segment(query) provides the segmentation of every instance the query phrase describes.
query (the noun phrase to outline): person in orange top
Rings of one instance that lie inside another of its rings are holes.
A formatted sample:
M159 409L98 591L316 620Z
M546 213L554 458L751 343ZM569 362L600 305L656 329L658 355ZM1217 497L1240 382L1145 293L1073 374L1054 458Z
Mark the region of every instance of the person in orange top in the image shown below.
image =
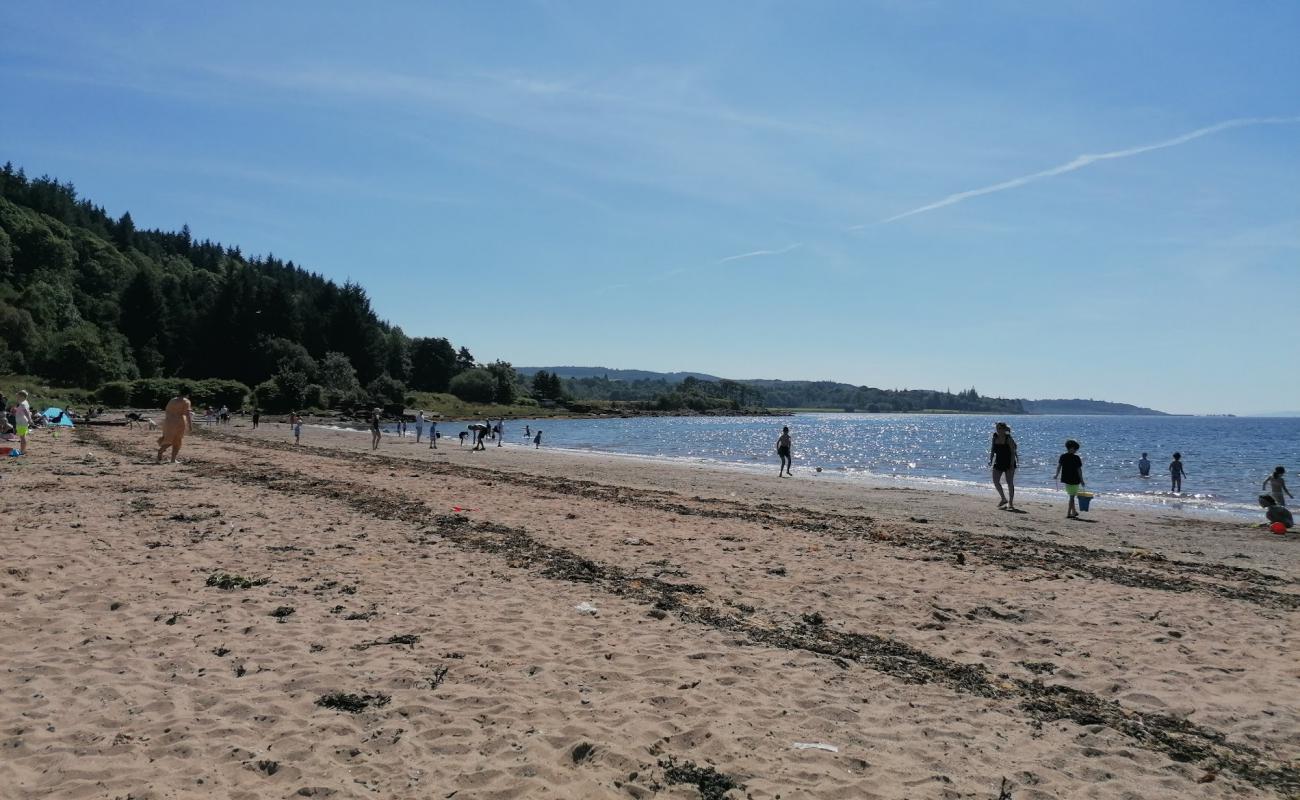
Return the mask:
M184 392L169 401L165 408L165 416L162 426L162 434L158 441L159 447L156 460L161 463L164 451L171 446L171 463L177 463L184 435L192 430L193 418L192 403Z

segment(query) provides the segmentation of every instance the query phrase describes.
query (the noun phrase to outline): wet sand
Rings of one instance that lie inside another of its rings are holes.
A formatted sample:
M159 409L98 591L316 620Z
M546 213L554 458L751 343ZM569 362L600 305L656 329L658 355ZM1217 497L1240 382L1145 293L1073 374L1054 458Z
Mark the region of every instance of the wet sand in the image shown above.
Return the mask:
M1151 798L1288 797L1300 792L1300 668L1295 659L1298 536L1277 537L1251 525L1097 507L1085 523L1065 521L1063 506L1032 503L1013 515L986 498L896 488L865 489L809 473L787 480L701 466L508 447L473 453L444 440L437 451L393 435L372 455L368 435L307 428L297 449L286 425L235 425L189 438L180 465L152 465L153 433L109 428L34 440L31 456L0 464L0 620L0 797L310 797Z

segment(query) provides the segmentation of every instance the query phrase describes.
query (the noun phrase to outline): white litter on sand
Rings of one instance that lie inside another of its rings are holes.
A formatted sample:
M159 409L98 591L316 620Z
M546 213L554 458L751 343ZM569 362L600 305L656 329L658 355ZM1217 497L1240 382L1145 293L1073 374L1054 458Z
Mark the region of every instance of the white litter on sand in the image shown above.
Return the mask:
M821 750L835 753L839 752L839 748L831 744L821 743L793 742L793 748L801 750Z

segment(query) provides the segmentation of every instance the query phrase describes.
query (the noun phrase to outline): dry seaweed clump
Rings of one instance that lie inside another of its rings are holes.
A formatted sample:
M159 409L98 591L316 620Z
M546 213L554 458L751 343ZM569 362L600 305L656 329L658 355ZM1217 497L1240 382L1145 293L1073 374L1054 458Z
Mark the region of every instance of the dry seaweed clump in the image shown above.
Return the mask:
M391 696L381 693L360 695L352 693L335 692L321 696L315 701L315 705L339 711L357 714L372 706L377 708L387 705L391 700Z
M265 585L269 583L269 578L257 578L251 579L243 576L226 573L214 573L207 578L206 586L218 588L224 590L247 589Z
M701 767L690 761L678 764L672 756L659 761L659 765L664 771L664 780L668 785L683 784L696 786L702 800L726 800L728 791L744 788L731 777L718 772L714 768L707 766Z

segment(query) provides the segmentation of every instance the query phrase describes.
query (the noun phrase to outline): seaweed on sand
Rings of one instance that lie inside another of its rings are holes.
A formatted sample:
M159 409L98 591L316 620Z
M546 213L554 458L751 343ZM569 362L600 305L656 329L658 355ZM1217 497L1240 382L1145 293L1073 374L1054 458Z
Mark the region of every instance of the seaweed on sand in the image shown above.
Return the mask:
M744 788L731 777L717 771L712 767L707 766L701 767L690 761L686 761L679 764L672 756L659 761L659 766L664 769L664 781L670 785L685 784L696 786L702 800L725 800L727 793L734 789Z
M353 714L360 713L369 707L383 707L391 701L391 696L382 693L358 695L353 693L334 692L322 696L315 701L315 705L322 707Z

